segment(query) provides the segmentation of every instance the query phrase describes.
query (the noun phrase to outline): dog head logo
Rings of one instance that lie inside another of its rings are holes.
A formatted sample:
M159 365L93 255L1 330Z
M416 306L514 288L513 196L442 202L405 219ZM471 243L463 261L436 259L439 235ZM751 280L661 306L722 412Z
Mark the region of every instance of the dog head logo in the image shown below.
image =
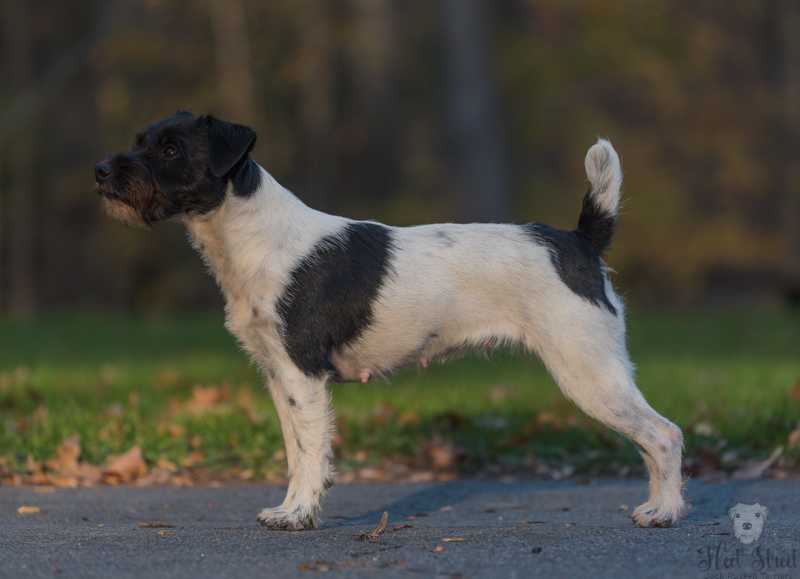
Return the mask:
M744 544L750 544L758 540L762 533L766 520L768 512L767 508L757 503L751 505L740 503L729 509L729 515L733 523L734 533L737 538Z

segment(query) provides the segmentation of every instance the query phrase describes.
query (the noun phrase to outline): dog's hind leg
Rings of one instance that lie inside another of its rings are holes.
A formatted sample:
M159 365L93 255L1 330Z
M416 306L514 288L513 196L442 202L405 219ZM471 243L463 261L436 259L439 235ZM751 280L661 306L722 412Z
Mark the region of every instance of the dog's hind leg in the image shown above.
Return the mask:
M279 377L279 383L270 387L279 416L287 450L290 478L286 498L279 507L264 509L258 516L259 522L270 529L299 530L317 527L321 500L326 490L331 486L333 479L331 440L334 428L334 417L329 394L324 380L309 378L292 373L291 377Z
M679 518L685 509L682 493L681 458L683 442L681 429L652 409L636 386L626 348L621 306L616 315L585 302L574 308L566 308L560 311L561 316L568 312L569 320L560 319L557 324L547 324L549 331L531 332L528 346L538 353L564 393L589 415L632 440L644 458L650 476L649 499L632 513L633 522L641 526L669 526Z

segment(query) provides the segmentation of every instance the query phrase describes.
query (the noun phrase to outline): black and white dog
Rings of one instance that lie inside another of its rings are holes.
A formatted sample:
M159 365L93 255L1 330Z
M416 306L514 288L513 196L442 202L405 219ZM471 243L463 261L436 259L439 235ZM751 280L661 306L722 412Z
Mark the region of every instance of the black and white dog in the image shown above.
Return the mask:
M589 185L576 231L563 231L541 224L437 224L401 228L325 214L306 206L249 157L257 136L251 128L181 111L138 134L131 151L110 157L95 167L97 187L110 214L131 224L148 225L175 217L182 221L225 295L227 326L266 373L285 441L290 481L283 504L261 511L257 519L269 528L296 530L317 527L321 498L333 481L331 441L335 420L327 387L329 382L366 381L408 364L428 362L455 349L512 341L539 355L565 394L588 414L631 439L640 450L650 474L650 499L635 510L632 518L640 526L669 526L682 515L681 430L650 407L636 386L626 347L623 303L611 287L602 255L610 244L618 212L622 175L619 157L609 142L601 139L587 152L585 164Z

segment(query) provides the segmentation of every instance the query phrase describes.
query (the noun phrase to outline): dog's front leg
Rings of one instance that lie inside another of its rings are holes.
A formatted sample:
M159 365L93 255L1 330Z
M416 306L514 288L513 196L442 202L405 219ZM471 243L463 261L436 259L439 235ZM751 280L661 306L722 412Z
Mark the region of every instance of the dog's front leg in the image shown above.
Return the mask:
M286 447L289 470L289 484L286 497L281 506L264 509L257 517L261 524L272 529L299 530L317 527L321 500L326 490L332 485L333 477L331 441L334 427L334 416L325 381L303 377L294 377L270 382L270 390L280 419Z

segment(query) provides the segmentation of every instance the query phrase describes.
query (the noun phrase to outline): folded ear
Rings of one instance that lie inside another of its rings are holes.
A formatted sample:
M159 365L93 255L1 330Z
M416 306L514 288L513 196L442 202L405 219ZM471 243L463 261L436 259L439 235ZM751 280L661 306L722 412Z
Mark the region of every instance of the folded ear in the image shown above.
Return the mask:
M222 121L209 115L201 118L207 124L209 144L209 163L212 174L216 177L223 177L228 174L235 165L253 149L257 136L254 130L246 126Z

